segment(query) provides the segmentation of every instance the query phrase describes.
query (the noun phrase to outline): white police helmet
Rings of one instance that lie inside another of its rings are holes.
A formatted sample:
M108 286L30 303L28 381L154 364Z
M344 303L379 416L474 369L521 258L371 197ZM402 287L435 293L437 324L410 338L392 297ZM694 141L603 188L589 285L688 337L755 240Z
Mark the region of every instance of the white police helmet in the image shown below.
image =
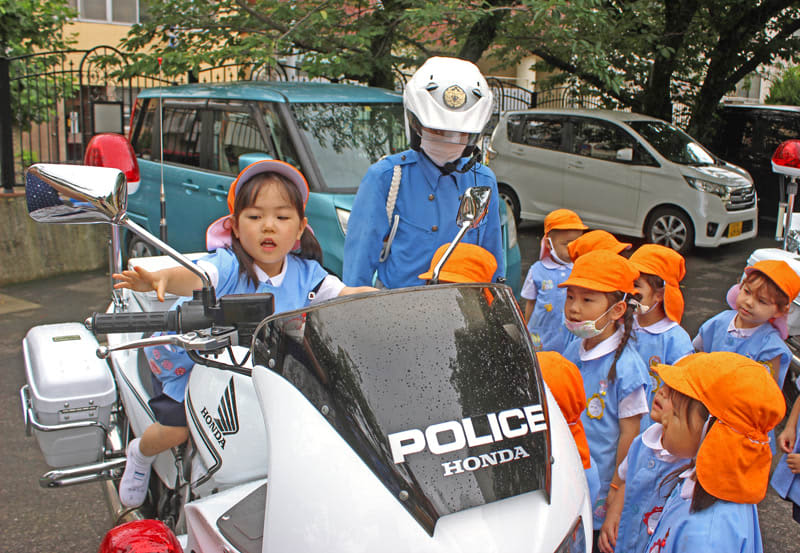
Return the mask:
M403 97L405 112L406 135L413 149L418 150L421 138L424 134L430 139L442 142L461 143L465 145L464 155L469 154L490 118L493 104L493 95L485 79L476 65L466 60L446 57L434 57L427 60L414 74L405 87ZM430 134L430 130L440 131Z

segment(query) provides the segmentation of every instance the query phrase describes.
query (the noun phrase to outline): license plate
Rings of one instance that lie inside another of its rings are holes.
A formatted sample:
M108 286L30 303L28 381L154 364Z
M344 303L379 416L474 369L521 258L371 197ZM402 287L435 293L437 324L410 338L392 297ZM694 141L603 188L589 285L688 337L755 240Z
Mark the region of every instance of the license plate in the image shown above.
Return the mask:
M742 234L742 230L743 222L736 222L734 223L730 223L728 227L728 238L736 237Z

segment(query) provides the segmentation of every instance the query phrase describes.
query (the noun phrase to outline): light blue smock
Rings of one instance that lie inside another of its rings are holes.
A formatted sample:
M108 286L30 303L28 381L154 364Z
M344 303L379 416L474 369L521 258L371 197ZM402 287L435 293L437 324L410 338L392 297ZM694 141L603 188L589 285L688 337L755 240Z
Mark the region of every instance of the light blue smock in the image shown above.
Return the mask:
M649 553L763 553L762 543L756 506L752 504L741 504L718 500L711 506L699 512L689 513L691 498L683 499L680 494L681 484L679 483L670 495L654 533L643 551Z
M732 320L738 313L734 310L726 310L703 323L698 333L702 340L703 351L707 352L722 351L728 351L738 353L765 365L775 379L779 387L782 387L791 359L791 353L788 347L781 338L778 330L768 323L761 324L750 337L744 338L735 337L727 330ZM780 356L780 366L776 368L770 366L766 363Z
M598 497L600 490L600 483L598 470L596 461L590 457L591 467L584 469L589 490L591 504L594 505Z
M286 256L286 271L280 287L261 282L255 285L248 280L245 273L239 273L239 262L235 254L230 249L219 249L200 259L215 266L220 276L215 290L217 297L235 294L272 293L274 297L274 314L301 308L310 304L309 294L329 275L317 261L301 258L292 254ZM176 347L169 350L169 360L172 370L166 370L163 361L157 364L159 372L156 376L162 385L163 393L179 402L184 401L186 387L193 363L184 350ZM161 346L153 346L144 349L152 368L154 360L166 353ZM192 298L182 296L172 305L171 310Z
M522 299L532 300L536 302L527 326L537 351L555 351L563 354L571 334L564 325L564 307L566 299L566 289L557 286L567 280L572 270L572 264L565 265L559 264L554 261L545 262L541 260L531 266L522 287L521 294Z
M800 506L800 474L795 474L791 472L786 461L786 454L784 454L777 465L773 474L770 484L782 498L789 500ZM796 439L792 453L800 453L800 418L797 423L796 434Z
M658 333L639 327L634 327L634 334L635 340L631 342L647 365L651 382L647 397L648 405L652 406L653 397L656 391L661 385L661 381L657 374L652 367L660 363L671 365L685 356L695 352L690 336L682 327L666 319L666 320L675 325L662 332ZM643 415L640 428L644 432L653 422L648 413ZM648 328L664 324L664 320Z
M615 353L611 352L596 359L584 361L580 360L580 347L583 340L575 340L569 344L563 355L580 369L588 406L581 416L590 450L591 458L597 465L600 482L600 490L597 498L593 505L594 529L599 530L605 517L606 508L605 503L612 478L616 469L616 459L619 436L619 423L618 412L619 402L640 387L644 387L646 392L649 384L646 366L636 351L628 345L624 349L616 365L616 378L609 383L608 375ZM590 414L593 397L601 401L603 408L598 419Z
M670 473L687 463L687 459L675 459L668 461L660 457L657 452L643 442L643 434L639 434L631 444L627 457L627 468L625 484L624 503L618 530L615 553L641 553L649 540L648 526L649 516L653 517L651 522L657 520L658 514L664 506L669 495L669 486L660 486L664 478Z
M505 276L505 264L500 222L497 183L493 172L485 166L478 164L466 173L455 172L444 176L440 169L424 155L412 150L386 157L372 165L360 183L348 222L344 248L343 281L348 286L371 286L376 269L381 283L388 288L416 286L426 284L417 277L430 269L431 260L438 247L453 240L459 230L456 219L461 197L467 188L475 186L487 186L492 190L488 212L478 228L467 231L462 242L480 245L493 254L499 265L492 279ZM390 229L386 211L387 198L395 165L402 166L402 177L394 212L401 218L387 261L379 263L379 256ZM461 167L467 161L463 157L458 163Z

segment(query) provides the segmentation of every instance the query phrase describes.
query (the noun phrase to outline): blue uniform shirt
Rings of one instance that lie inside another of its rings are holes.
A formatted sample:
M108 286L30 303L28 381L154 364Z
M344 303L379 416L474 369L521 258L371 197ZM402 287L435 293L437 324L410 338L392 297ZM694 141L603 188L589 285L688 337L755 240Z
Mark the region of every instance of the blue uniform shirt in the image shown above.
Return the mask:
M573 264L563 265L547 258L533 264L529 270L522 288L521 297L528 300L535 300L535 305L527 326L537 350L563 353L571 335L564 325L564 308L566 297L566 288L557 287L569 277Z
M786 455L784 454L777 465L773 474L770 484L781 497L791 501L797 505L800 505L800 474L795 474L791 472L786 461ZM796 431L796 439L792 453L800 453L800 420L798 420Z
M291 254L286 256L284 277L279 287L259 281L256 286L247 280L246 273L239 273L239 261L230 249L217 249L216 251L200 259L215 266L218 271L219 279L215 288L217 297L234 294L273 293L274 299L275 313L296 309L306 306L310 303L309 292L313 291L329 274L315 261L301 258ZM152 371L161 383L164 394L179 402L183 402L191 368L195 365L183 349L170 346L152 346L144 349ZM175 302L171 310L192 298L182 297Z
M681 326L666 317L660 321L647 327L642 327L637 324L634 325L634 334L635 340L630 341L648 367L651 384L647 399L651 407L655 392L661 385L660 379L652 368L656 364L662 363L672 365L684 356L694 353L694 349L690 336ZM641 426L642 432L653 423L648 413L642 416Z
M625 462L626 466L624 504L619 524L615 553L640 553L649 541L648 524L653 528L669 494L669 487L661 487L661 482L668 474L688 461L674 457L664 450L661 444L662 426L656 423L652 425L632 442Z
M645 364L633 348L626 346L616 364L616 378L612 381L608 381L608 374L615 354L614 349L607 353L596 358L583 360L580 354L582 340L575 340L569 344L563 356L578 366L582 375L588 408L581 415L593 462L597 464L600 483L600 489L593 507L594 528L599 530L605 517L606 508L605 503L616 466L616 459L619 436L619 402L640 388L647 388L649 383ZM601 348L607 343L614 345L613 337L594 347ZM621 336L620 330L613 336Z
M718 500L711 506L699 512L690 513L691 496L684 498L681 493L682 484L678 484L669 496L654 533L643 552L653 553L763 553L762 543L756 506L752 504L741 504Z
M478 228L467 231L462 241L482 246L496 257L498 268L492 279L505 276L505 263L499 215L498 190L495 176L489 168L479 164L466 173L455 172L446 176L424 155L411 149L385 158L372 165L361 182L349 217L344 249L343 281L349 286L373 285L373 277L376 270L380 281L388 288L415 286L425 284L417 276L429 270L431 261L437 248L453 239L459 231L456 220L460 199L466 189L473 186L489 186L492 194L487 215ZM386 213L386 203L395 165L402 166L402 177L394 212L400 216L400 222L387 260L379 264L379 255L391 228ZM458 163L463 166L464 158Z

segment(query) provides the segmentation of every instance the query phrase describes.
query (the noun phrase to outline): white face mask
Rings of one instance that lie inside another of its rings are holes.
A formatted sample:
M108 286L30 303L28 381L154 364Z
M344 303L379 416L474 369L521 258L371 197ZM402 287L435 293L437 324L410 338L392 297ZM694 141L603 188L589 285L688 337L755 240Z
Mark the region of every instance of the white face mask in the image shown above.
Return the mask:
M555 262L556 262L562 265L568 265L569 263L570 262L563 261L557 254L550 238L548 236L547 240L551 256Z
M615 307L616 303L610 306L606 311L594 320L576 321L565 320L565 325L569 332L579 338L584 339L592 338L597 336L605 330L605 328L612 322L610 318L603 327L598 329L596 326L597 321L598 321L607 314ZM624 297L622 301L624 302Z
M437 141L421 138L421 148L437 166L442 167L449 162L453 162L461 158L465 148L465 144L457 144Z

